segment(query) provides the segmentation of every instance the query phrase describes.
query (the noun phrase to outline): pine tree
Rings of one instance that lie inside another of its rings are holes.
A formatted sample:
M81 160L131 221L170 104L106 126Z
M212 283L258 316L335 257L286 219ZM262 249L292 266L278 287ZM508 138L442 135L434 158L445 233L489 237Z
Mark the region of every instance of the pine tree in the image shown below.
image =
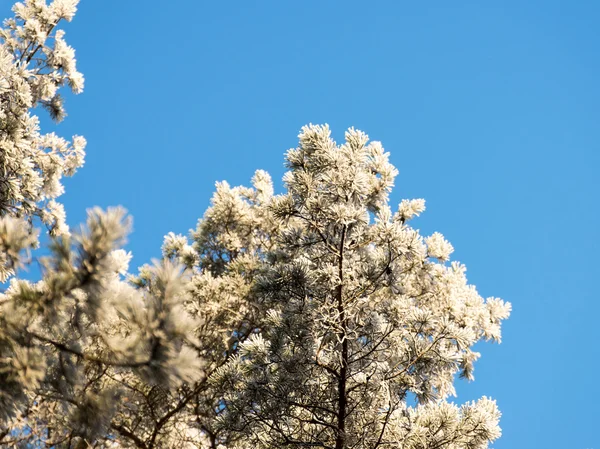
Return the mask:
M445 400L454 393L453 382L455 373L472 380L473 363L479 356L471 347L481 339L500 341L500 322L509 315L510 305L496 298L483 299L466 280L465 267L457 262L447 263L454 248L438 232L424 239L408 222L424 210L424 200L403 201L393 214L387 202L396 172L378 141L369 143L366 134L350 128L342 145L338 146L331 138L327 125L303 127L298 148L288 151L286 159L290 171L284 177L287 193L272 198L268 206L280 224L278 233L268 238L278 245L264 260L261 276L255 282L256 301L268 308L266 325L240 344L240 349L212 379L224 387L224 407L218 422L221 427L239 432L238 447L317 447L341 449L354 448L484 448L500 435L498 411L494 402L486 398L458 407ZM414 397L418 405L409 405Z
M64 40L64 31L58 28L62 21L70 21L76 12L77 0L58 0L47 6L44 1L29 0L24 3L17 3L13 8L15 17L4 22L4 27L0 29L0 195L0 215L27 218L38 216L49 227L53 235L59 235L67 231L63 206L55 200L64 190L60 181L63 176L71 176L84 162L86 139L75 135L71 143L53 133L40 134L38 117L30 113L32 109L41 106L47 110L55 121L61 121L65 114L61 90L66 84L75 93L81 93L84 81L82 74L77 71L74 51ZM7 273L0 272L0 276L4 281Z
M14 5L15 18L6 20L0 34L0 281L11 281L8 287L0 296L0 447L98 447L115 442L123 423L133 412L125 400L128 388L174 391L183 384L207 377L194 346L193 330L197 324L182 308L190 276L183 267L165 260L144 271L143 285L136 286L125 279L130 255L121 249L131 222L121 207L105 211L95 208L89 211L87 224L73 233L66 227L64 207L55 200L63 191L60 178L72 175L83 163L85 139L75 136L71 144L52 133L40 135L38 118L31 111L40 105L58 122L65 114L60 89L67 84L76 94L83 89L83 77L76 69L73 49L66 44L60 23L72 20L78 0L56 0L49 4L42 0L28 0ZM32 262L29 253L38 245L39 223L47 225L50 238L50 255L38 260L42 268L42 279L37 283L14 277L16 271ZM140 441L137 435L129 434L130 441Z

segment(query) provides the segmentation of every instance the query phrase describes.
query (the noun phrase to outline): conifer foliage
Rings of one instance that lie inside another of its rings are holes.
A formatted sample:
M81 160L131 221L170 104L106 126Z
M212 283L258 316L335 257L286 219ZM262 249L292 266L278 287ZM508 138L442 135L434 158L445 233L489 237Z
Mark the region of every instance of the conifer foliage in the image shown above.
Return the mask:
M69 142L53 134L41 134L33 109L42 105L56 121L65 115L59 91L67 84L76 94L83 89L83 77L75 68L74 50L66 44L60 25L74 16L78 0L27 0L14 6L15 18L6 21L0 33L0 277L8 284L0 297L0 447L113 448L194 448L227 449L284 447L346 449L483 449L500 436L499 412L494 401L486 398L460 405L450 402L455 375L473 380L473 365L480 355L472 349L479 340L501 341L500 323L510 314L510 305L497 298L482 298L465 277L465 266L450 259L454 247L439 233L423 237L410 223L426 209L424 199L404 200L393 210L388 200L397 173L379 142L370 142L363 132L349 128L341 145L332 140L328 126L306 126L300 131L298 147L286 153L285 193L276 196L269 173L257 171L250 187L234 187L218 182L212 203L189 238L171 233L165 236L161 260L141 267L135 276L127 271L131 255L122 249L132 221L121 208L89 210L87 223L75 232L66 227L64 209L56 199L62 192L61 177L72 175L83 163L85 139L76 136ZM39 224L46 226L50 240L50 255L39 259L43 276L36 282L21 279L19 270L32 262L31 253L38 245Z

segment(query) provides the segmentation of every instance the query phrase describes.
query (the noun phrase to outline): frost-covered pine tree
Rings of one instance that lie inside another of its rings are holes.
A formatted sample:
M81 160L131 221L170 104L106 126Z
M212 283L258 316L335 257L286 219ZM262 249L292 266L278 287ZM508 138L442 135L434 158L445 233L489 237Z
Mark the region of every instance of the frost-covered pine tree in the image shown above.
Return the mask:
M45 1L28 0L13 7L15 17L5 21L0 34L0 210L3 216L30 217L36 214L50 227L53 236L66 232L64 207L54 199L63 193L63 187L60 181L63 175L70 176L83 164L85 140L77 135L69 142L53 133L40 134L38 117L31 114L32 109L42 105L54 120L59 121L66 115L60 89L67 84L74 93L82 92L84 77L77 71L74 51L64 40L65 32L58 27L62 21L70 21L75 13L77 0L58 0L47 6Z
M165 260L145 269L143 282L137 285L126 280L128 262L131 256L121 249L131 223L123 209L90 209L86 226L72 233L66 225L64 208L55 200L62 192L61 177L73 174L83 163L85 139L75 136L71 144L52 133L41 135L34 109L42 105L57 122L65 115L59 90L66 84L77 94L83 87L83 77L76 69L73 49L65 43L61 22L72 20L78 0L27 0L14 6L15 17L6 21L0 31L0 281L10 283L0 295L0 447L129 447L131 442L141 441L137 433L128 433L124 425L131 425L141 405L128 403L128 389L175 391L183 385L206 378L193 337L196 322L183 308L191 276L182 265ZM37 259L42 268L42 279L36 283L15 277L19 269L31 263L30 251L37 246L40 222L47 226L50 234L50 255ZM168 419L149 427L155 447L172 447L185 439L180 434L164 432Z
M453 382L456 373L471 380L474 362L479 356L471 347L480 339L500 340L500 322L509 315L510 305L496 298L483 299L465 278L465 267L456 261L448 264L453 248L438 232L424 238L408 223L424 211L424 200L403 200L394 213L387 202L396 172L379 142L369 142L365 134L350 128L342 146L332 140L327 126L304 126L298 147L287 152L286 194L272 197L266 206L279 223L276 233L266 238L275 245L265 256L260 275L253 284L255 300L268 310L264 326L239 345L239 351L213 377L213 383L221 385L224 396L217 426L239 433L234 448L313 447L333 448L480 449L500 436L499 413L493 400L486 398L459 406L446 401L454 393Z

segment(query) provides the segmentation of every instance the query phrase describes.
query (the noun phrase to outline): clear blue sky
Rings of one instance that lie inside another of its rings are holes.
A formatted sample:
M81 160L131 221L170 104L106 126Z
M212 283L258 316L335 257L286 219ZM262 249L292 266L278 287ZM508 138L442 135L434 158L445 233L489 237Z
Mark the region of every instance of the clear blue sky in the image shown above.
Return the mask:
M600 3L591 1L467 1L451 2L277 1L243 2L82 0L79 13L65 29L87 81L83 95L67 98L68 118L57 128L60 135L83 134L89 142L86 166L68 183L64 198L71 225L83 220L86 207L123 204L134 216L135 230L128 244L137 266L158 255L163 235L170 231L185 233L206 210L216 179L246 185L256 168L267 169L281 186L284 151L295 145L299 128L306 123L329 123L338 141L350 125L383 142L400 172L392 199L424 197L429 210L415 223L425 234L440 230L456 247L455 258L467 264L469 278L484 296L499 296L513 303L513 315L505 325L502 345L483 344L474 383L459 382L457 402L487 395L496 398L502 411L503 437L493 446L497 449L600 449L598 318L599 243L600 63ZM2 16L8 16L11 0L0 0Z

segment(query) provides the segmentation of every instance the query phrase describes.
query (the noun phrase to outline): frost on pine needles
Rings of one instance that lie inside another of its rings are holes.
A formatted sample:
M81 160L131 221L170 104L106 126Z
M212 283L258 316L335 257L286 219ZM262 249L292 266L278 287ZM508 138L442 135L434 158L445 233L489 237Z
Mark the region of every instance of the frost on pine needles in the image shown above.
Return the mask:
M64 30L57 28L62 21L70 21L76 12L77 0L56 0L49 5L43 0L27 0L14 6L15 17L5 21L0 31L0 152L0 212L21 217L38 215L54 235L64 234L67 230L63 207L54 200L63 193L62 177L72 175L84 162L86 140L80 136L74 136L71 143L53 133L40 134L38 117L31 113L37 106L46 109L55 121L60 121L65 115L64 102L60 92L65 85L77 94L83 90L83 76L77 71L74 50L66 43Z
M270 323L240 345L239 353L215 374L213 382L224 385L224 408L218 421L221 428L237 431L239 441L232 447L281 447L285 446L347 448L405 447L484 448L500 435L498 411L494 402L486 399L459 407L446 400L455 393L453 384L456 373L472 379L473 363L479 355L470 348L481 339L500 339L500 322L509 315L510 305L496 299L484 300L466 280L464 267L456 262L445 266L454 248L438 232L425 239L406 223L424 210L424 200L403 201L393 215L387 201L397 172L378 142L369 143L366 134L350 128L342 145L334 143L327 126L304 126L298 147L287 152L288 173L284 177L287 193L272 200L271 211L278 221L277 247L263 268L255 293L259 303L269 305ZM417 405L410 405L411 396L417 399Z
M26 0L13 6L14 15L0 31L0 281L9 283L0 295L0 447L265 449L279 447L443 449L484 449L500 436L499 412L494 401L485 397L462 405L451 403L456 375L472 380L479 353L472 349L481 340L501 341L501 322L510 315L510 304L496 298L484 298L467 282L465 266L450 259L454 248L439 232L423 237L411 223L425 211L424 199L403 200L394 211L388 202L397 172L382 146L357 129L349 129L342 144L335 143L327 125L302 127L298 146L286 152L285 192L276 196L270 174L258 169L249 188L218 182L210 206L188 237L170 232L164 237L160 259L130 275L131 254L123 248L132 223L122 208L89 209L87 223L75 231L68 229L64 207L56 199L63 193L62 176L71 176L84 163L85 138L75 136L70 142L52 133L42 134L34 110L40 105L58 122L66 115L60 91L66 86L78 94L83 88L83 76L77 71L73 49L66 42L60 22L72 20L78 0ZM49 252L33 260L31 251L38 246L39 220L50 230ZM35 260L42 271L38 282L18 278L20 272Z

